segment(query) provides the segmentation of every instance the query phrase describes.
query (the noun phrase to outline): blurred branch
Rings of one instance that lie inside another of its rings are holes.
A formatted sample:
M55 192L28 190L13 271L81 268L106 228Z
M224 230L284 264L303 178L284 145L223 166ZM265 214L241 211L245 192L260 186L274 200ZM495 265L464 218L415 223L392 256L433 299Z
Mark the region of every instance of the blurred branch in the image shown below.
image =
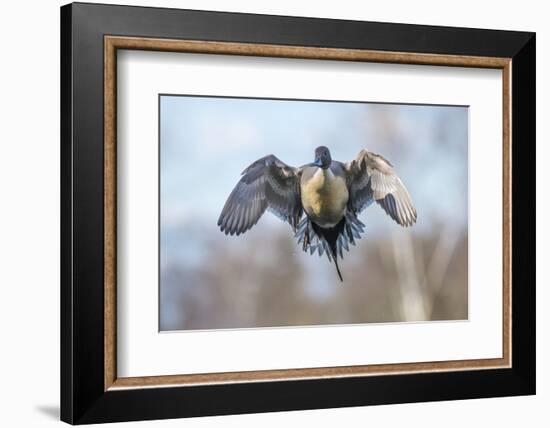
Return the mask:
M429 313L425 300L425 296L423 284L419 279L419 277L414 256L414 248L410 233L406 233L394 232L392 236L393 251L395 267L398 275L398 281L401 299L401 312L404 320L429 320Z

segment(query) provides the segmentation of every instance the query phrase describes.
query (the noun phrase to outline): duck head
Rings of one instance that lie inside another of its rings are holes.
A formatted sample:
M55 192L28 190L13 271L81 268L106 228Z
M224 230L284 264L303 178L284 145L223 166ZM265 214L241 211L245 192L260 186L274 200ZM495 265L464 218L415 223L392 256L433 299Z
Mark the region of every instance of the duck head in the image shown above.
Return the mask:
M324 146L320 146L315 149L315 156L314 165L315 165L323 169L326 169L330 167L332 161L330 152L328 148Z

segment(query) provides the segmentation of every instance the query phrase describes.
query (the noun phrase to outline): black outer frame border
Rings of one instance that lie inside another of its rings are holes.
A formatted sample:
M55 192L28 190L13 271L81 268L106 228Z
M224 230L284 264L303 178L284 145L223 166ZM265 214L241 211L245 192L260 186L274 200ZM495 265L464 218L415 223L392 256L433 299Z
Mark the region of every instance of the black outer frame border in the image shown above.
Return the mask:
M260 15L76 3L61 7L61 418L64 422L76 424L354 406L535 394L535 38L533 33ZM103 245L103 35L111 35L313 46L443 54L512 57L512 207L512 349L513 367L508 369L459 371L328 379L318 379L201 386L104 391Z

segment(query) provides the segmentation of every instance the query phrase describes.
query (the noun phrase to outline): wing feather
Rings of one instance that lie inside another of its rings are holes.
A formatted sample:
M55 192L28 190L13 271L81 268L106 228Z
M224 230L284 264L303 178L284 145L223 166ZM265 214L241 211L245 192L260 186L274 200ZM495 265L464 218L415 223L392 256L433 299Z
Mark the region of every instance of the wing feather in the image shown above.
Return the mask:
M417 221L417 213L410 195L402 181L396 174L392 164L381 156L363 149L355 159L346 165L346 169L350 194L349 205L354 213L359 213L373 203L377 202L392 219L404 227L410 226Z
M243 171L241 178L229 196L218 219L218 225L225 234L238 235L247 231L257 223L264 212L268 209L284 221L289 223L295 231L302 215L302 208L300 196L299 179L301 169L288 166L273 155L269 155L256 161Z

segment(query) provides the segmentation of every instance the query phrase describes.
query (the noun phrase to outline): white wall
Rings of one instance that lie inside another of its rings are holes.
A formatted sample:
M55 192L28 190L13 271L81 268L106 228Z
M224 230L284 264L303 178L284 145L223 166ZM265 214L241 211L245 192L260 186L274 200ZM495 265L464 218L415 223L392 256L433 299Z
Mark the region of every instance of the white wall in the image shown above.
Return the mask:
M0 127L0 294L0 318L2 329L0 344L0 416L3 426L42 427L58 423L59 369L59 271L59 10L60 0L32 1L4 2L1 8L0 27L2 34L0 93L1 116ZM550 256L542 242L550 238L548 222L540 221L549 207L542 183L550 181L550 170L541 163L549 154L549 129L547 120L550 110L544 97L549 95L549 75L550 30L544 2L535 0L486 2L468 0L459 2L423 1L360 2L351 0L315 1L280 0L265 2L238 0L150 1L125 1L131 4L349 19L537 31L538 79L537 115L538 123L538 292L538 395L534 397L507 398L283 413L150 422L147 426L211 427L306 426L371 426L444 427L485 426L515 427L519 425L542 426L550 421L545 404L550 403L549 334L550 318L541 305L550 297L547 286L550 279L547 260Z

